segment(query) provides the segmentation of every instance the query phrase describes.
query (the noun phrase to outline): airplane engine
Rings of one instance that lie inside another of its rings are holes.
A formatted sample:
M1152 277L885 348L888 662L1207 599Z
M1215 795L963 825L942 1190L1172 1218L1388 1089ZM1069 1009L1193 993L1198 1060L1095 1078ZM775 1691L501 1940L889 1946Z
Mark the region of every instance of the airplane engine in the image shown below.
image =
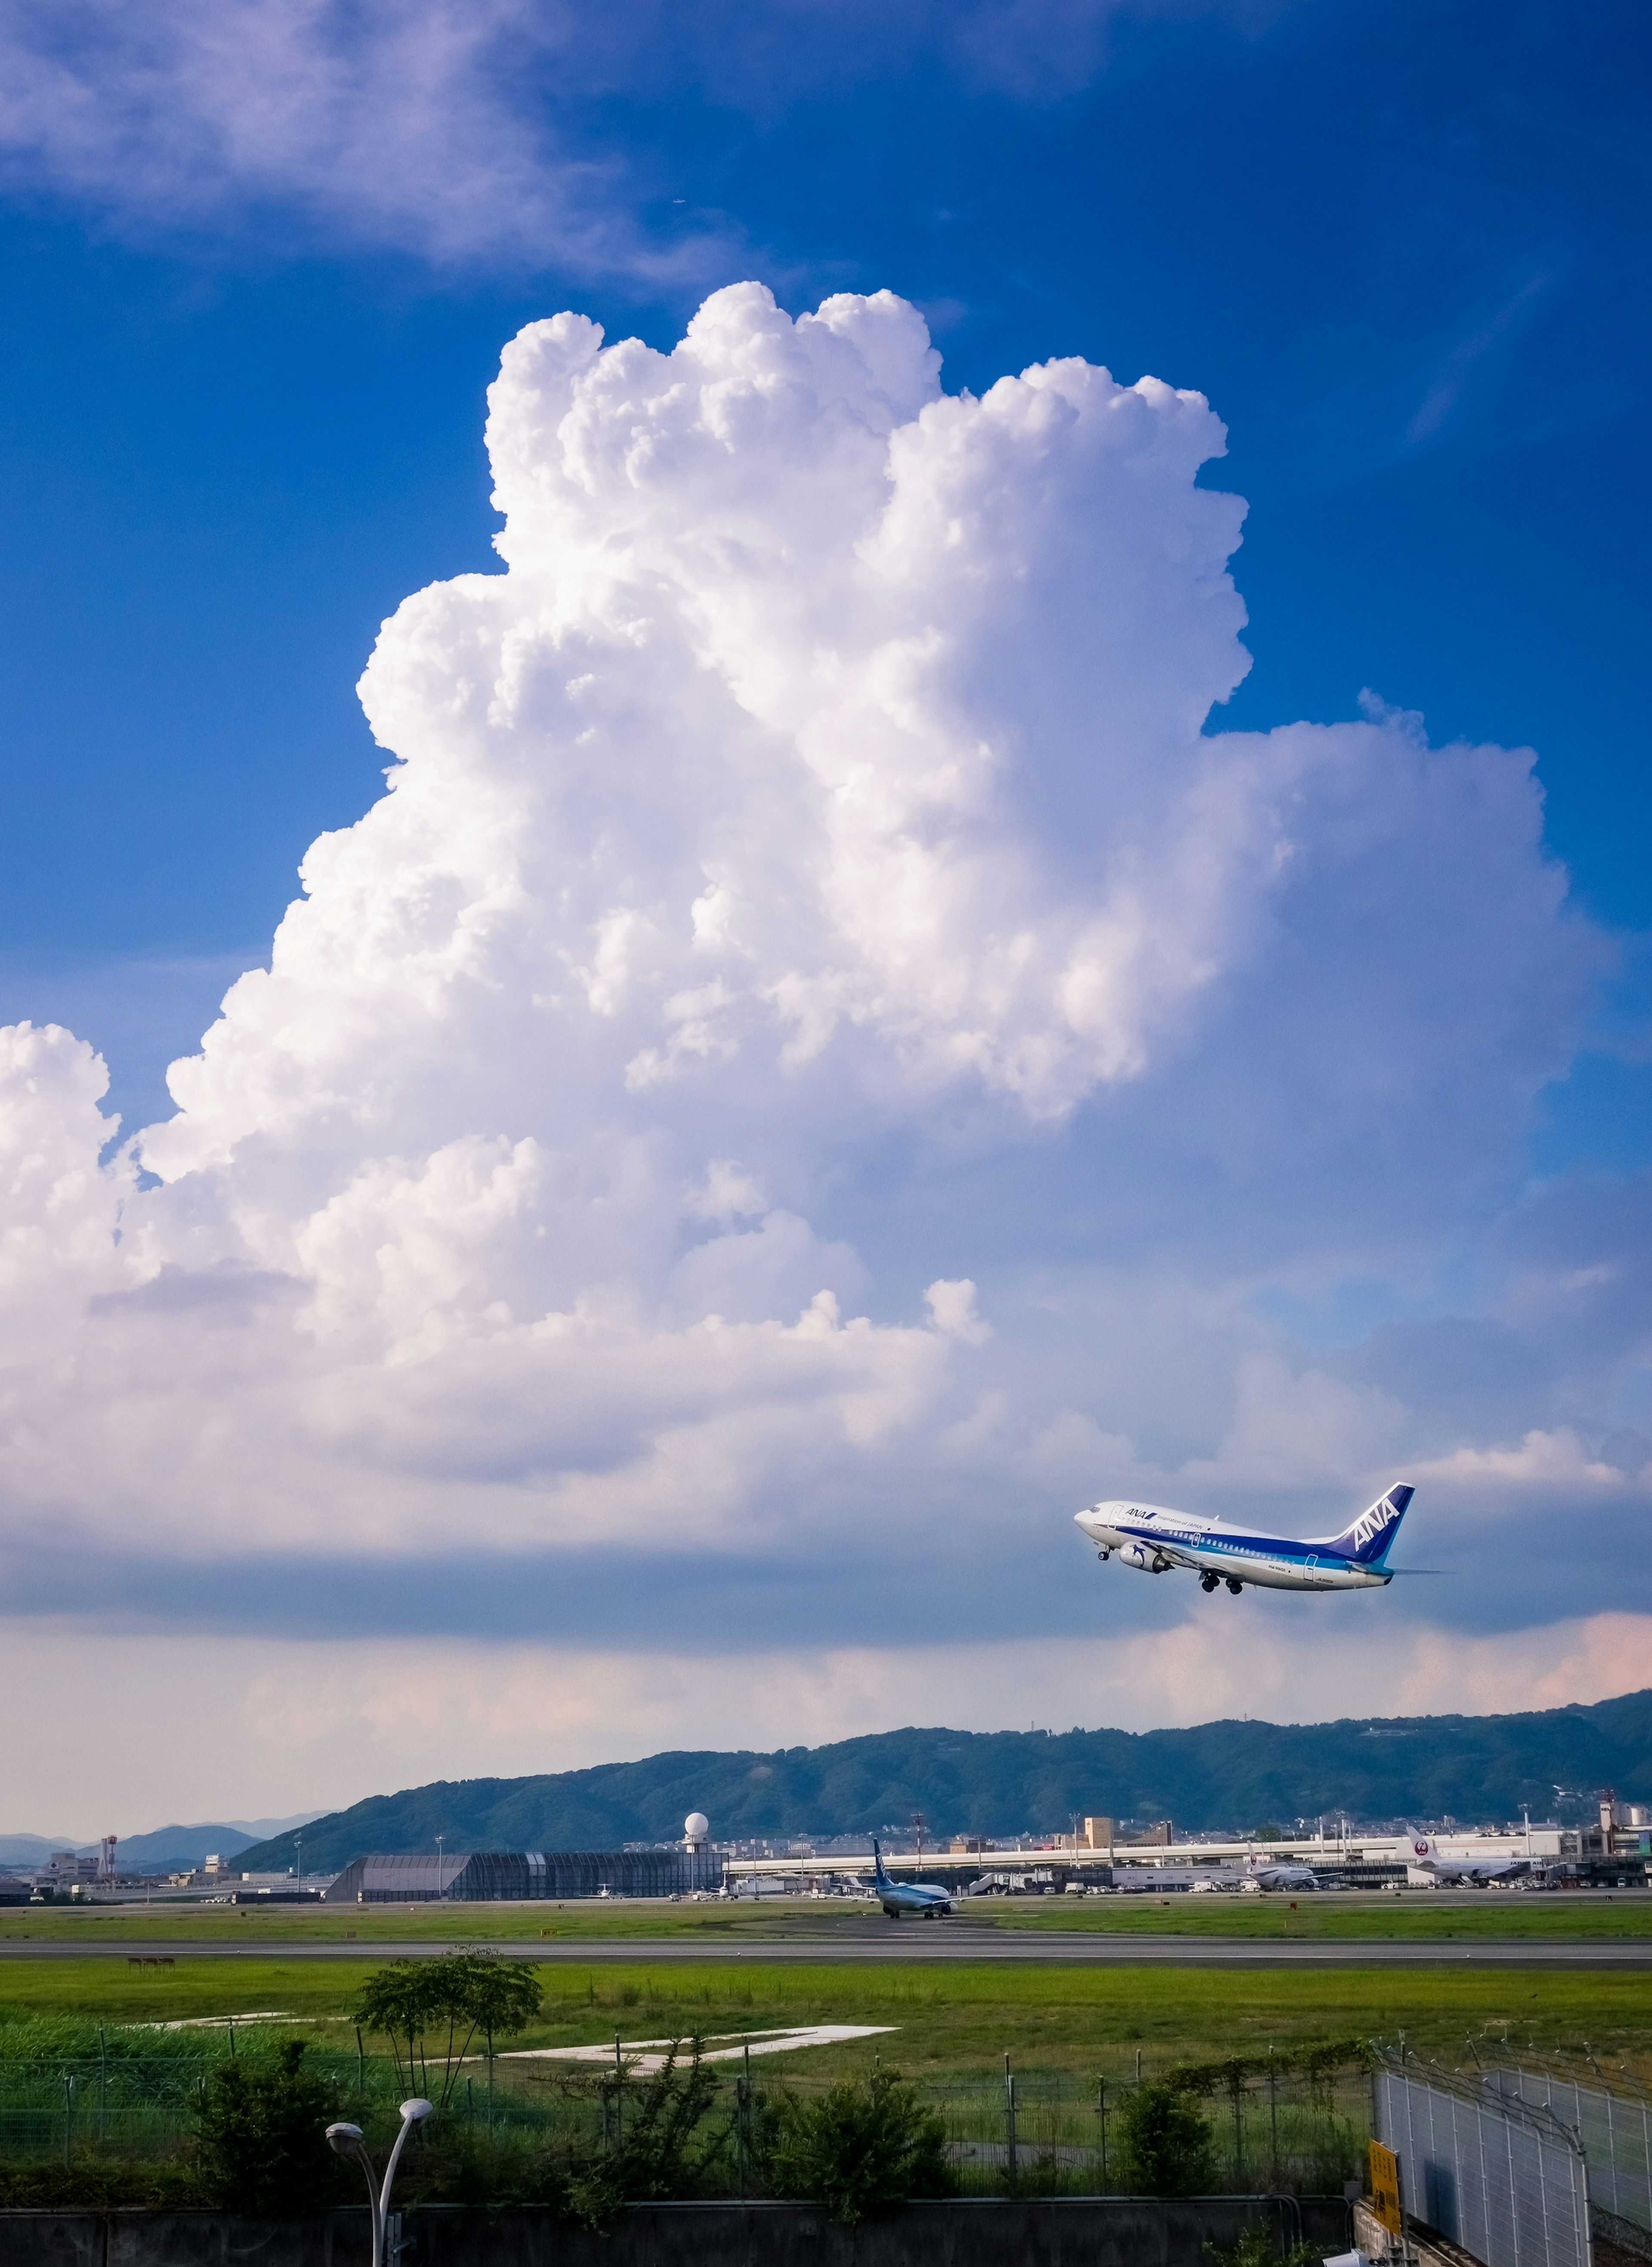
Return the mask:
M1151 1546L1139 1542L1130 1542L1122 1545L1117 1553L1120 1565L1137 1570L1156 1574L1168 1571L1171 1562Z

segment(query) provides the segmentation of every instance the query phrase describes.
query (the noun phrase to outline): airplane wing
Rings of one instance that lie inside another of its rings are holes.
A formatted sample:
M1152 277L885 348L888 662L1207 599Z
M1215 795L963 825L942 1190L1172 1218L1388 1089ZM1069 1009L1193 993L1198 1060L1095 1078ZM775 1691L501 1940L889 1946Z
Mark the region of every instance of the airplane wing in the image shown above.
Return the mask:
M1205 1571L1199 1561L1185 1548L1180 1548L1168 1541L1154 1538L1154 1548L1159 1555L1168 1560L1172 1566L1201 1572Z

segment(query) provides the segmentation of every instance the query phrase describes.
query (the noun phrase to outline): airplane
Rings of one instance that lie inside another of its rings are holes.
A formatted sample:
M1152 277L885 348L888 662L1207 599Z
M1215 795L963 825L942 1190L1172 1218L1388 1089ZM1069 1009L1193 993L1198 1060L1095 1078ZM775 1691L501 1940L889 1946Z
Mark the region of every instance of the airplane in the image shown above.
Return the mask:
M1319 1889L1318 1879L1312 1867L1303 1863L1281 1861L1259 1865L1253 1863L1246 1868L1239 1885L1243 1891L1311 1891Z
M953 1908L951 1892L938 1886L893 1882L884 1867L878 1842L874 1839L874 1886L886 1916L897 1922L904 1911L914 1911L921 1918L938 1918L951 1914Z
M1109 1500L1077 1513L1074 1518L1105 1560L1115 1555L1122 1566L1155 1574L1183 1568L1196 1572L1206 1594L1224 1581L1235 1596L1246 1585L1295 1590L1340 1590L1386 1586L1395 1572L1385 1561L1414 1489L1398 1483L1340 1535L1293 1540L1239 1529L1213 1518L1196 1517L1167 1508Z
M1454 1858L1441 1853L1436 1839L1407 1827L1407 1865L1433 1874L1437 1884L1465 1884L1480 1887L1531 1871L1530 1861L1523 1857L1482 1857Z

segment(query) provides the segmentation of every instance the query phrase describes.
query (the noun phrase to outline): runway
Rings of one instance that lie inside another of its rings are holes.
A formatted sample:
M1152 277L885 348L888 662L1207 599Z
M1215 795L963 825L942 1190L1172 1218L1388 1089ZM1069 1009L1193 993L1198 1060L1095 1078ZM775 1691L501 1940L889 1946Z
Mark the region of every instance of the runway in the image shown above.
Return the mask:
M382 1961L480 1948L542 1964L659 1966L990 1965L1233 1969L1494 1968L1533 1970L1652 1970L1652 1937L1597 1941L1299 1941L1152 1936L1110 1937L1090 1932L1026 1932L914 1922L884 1927L732 1941L714 1937L522 1939L301 1941L262 1939L251 1928L244 1940L0 1940L0 1960Z

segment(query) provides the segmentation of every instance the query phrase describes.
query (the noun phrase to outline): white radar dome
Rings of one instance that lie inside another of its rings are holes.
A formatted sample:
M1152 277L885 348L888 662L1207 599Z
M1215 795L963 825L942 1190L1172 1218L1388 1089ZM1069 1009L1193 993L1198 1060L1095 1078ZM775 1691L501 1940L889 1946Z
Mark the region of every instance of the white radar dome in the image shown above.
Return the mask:
M684 1838L690 1841L700 1841L705 1839L709 1832L709 1821L705 1814L696 1811L690 1814L684 1821Z

